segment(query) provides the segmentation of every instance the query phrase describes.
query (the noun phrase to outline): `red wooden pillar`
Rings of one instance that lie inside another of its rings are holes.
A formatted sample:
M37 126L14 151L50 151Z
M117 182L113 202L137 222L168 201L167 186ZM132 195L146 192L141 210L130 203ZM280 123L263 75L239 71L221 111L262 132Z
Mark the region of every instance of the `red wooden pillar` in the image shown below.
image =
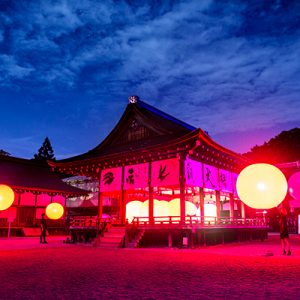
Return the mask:
M201 219L200 219L201 221L205 219L203 219L204 217L204 189L205 188L201 187L199 189L199 197L200 211L200 215Z
M245 205L241 200L241 216L242 218L246 218L245 209Z
M101 178L99 175L99 186L98 203L98 219L100 220L102 218L103 206L103 193L101 191L101 186L100 182ZM99 220L98 226L99 230L101 225Z
M153 191L153 187L151 187L151 163L149 163L149 175L148 179L149 178L148 182L149 194L149 215L148 213L149 218L149 222L151 223L155 220L153 220L154 210L154 206Z
M234 198L233 193L230 193L230 218L234 218Z
M185 161L184 157L180 156L179 159L179 167L180 175L179 173L180 191L180 212L181 222L184 223L185 223Z
M122 176L121 191L120 208L120 215L119 220L120 224L125 224L126 222L126 191L124 189L124 165L122 168Z
M220 216L220 191L216 191L216 213L218 219Z

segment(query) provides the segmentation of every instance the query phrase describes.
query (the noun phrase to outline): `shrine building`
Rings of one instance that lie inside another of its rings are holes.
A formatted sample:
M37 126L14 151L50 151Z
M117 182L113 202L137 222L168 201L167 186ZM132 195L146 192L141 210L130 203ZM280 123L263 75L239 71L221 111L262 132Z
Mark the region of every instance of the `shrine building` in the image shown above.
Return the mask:
M196 236L189 240L199 245L205 243L205 235L215 233L212 240L232 241L266 237L268 227L264 220L256 218L255 211L244 205L238 197L236 190L236 181L239 173L247 166L254 163L251 159L227 149L213 141L207 133L200 128L196 128L165 113L143 102L136 96L131 96L128 104L120 120L107 137L95 148L83 154L59 161L49 162L53 170L67 173L74 176L82 176L94 178L99 181L98 218L100 227L105 199L117 199L118 211L117 224L135 227L139 234L140 245L150 245L155 239L160 243L170 245L175 243L179 244L182 237ZM127 245L130 238L122 244ZM100 234L98 240L102 240Z
M68 197L83 196L87 195L88 191L73 187L63 182L51 169L47 164L32 160L23 159L9 156L0 156L0 183L10 186L14 192L14 203L7 209L0 211L0 237L15 236L37 236L41 234L39 228L43 213L49 204L55 202L60 204L65 208ZM50 234L65 234L65 214L59 220L47 220L47 229Z

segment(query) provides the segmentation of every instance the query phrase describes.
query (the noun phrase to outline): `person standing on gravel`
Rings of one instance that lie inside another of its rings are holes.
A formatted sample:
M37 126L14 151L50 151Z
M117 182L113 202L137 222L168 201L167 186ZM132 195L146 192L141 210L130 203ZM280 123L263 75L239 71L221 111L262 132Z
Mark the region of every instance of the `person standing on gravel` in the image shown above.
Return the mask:
M280 214L279 227L280 231L280 235L281 243L283 251L283 255L285 255L286 254L285 245L287 246L287 251L288 249L287 255L291 255L289 239L289 236L287 226L287 222L286 218L287 212L285 208L280 209L277 207L278 210Z
M44 217L45 215L43 212L41 222L40 228L41 226L41 230L40 243L44 243L48 244L48 242L46 242L46 231L47 227L46 226L46 221Z

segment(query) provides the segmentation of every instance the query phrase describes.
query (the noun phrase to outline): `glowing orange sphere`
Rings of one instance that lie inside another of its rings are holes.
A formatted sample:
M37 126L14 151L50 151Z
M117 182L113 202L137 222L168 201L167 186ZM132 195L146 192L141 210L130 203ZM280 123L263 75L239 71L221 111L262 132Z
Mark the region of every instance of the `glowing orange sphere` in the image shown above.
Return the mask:
M180 200L179 198L175 198L169 202L167 206L167 210L168 216L180 216ZM197 207L192 203L188 201L185 201L185 214L188 215L195 215L197 212Z
M14 200L14 193L12 189L8 186L3 184L0 184L0 211L8 208L13 204Z
M132 201L126 204L126 219L128 219L128 222L131 223L134 217L139 217L139 211L142 204L142 202L140 201Z
M46 208L46 214L49 219L59 219L63 216L64 210L63 206L61 204L57 203L50 203Z
M286 195L287 191L287 182L285 177L281 171L277 168L271 165L267 164L260 163L258 164L254 164L247 167L242 171L238 177L236 185L238 194L241 200L248 206L257 209L267 209L275 207L280 204Z
M153 216L155 217L164 216L164 211L165 211L163 206L160 202L159 200L154 199L153 202L154 207L153 210ZM149 200L145 200L140 207L139 212L139 216L142 217L148 217L149 215Z

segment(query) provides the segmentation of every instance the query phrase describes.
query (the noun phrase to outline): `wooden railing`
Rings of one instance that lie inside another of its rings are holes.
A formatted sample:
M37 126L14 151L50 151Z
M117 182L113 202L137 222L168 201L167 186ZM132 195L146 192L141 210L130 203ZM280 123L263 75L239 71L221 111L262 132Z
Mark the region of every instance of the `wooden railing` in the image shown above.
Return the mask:
M203 216L205 217L193 216L180 217L178 216L171 216L165 217L155 217L151 218L147 217L135 217L133 221L138 227L161 226L181 226L216 227L222 227L253 226L255 227L268 226L266 220L258 218L239 218L221 217L217 217Z

